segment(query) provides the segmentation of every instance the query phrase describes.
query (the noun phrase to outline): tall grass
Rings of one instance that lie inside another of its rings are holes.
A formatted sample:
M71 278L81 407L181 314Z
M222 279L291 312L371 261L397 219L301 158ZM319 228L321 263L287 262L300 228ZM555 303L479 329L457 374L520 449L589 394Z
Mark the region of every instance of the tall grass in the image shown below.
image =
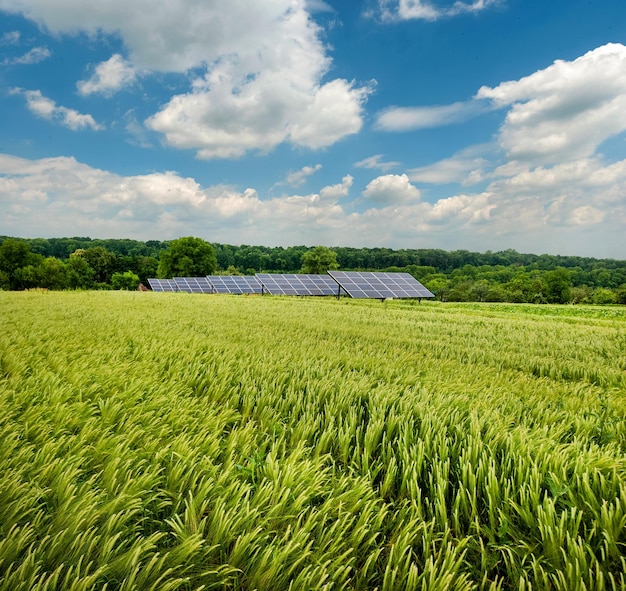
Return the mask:
M0 293L0 590L260 590L369 589L390 590L626 589L626 312L616 307L599 316L594 308L544 307L540 316L532 306L451 305L427 303L123 293Z

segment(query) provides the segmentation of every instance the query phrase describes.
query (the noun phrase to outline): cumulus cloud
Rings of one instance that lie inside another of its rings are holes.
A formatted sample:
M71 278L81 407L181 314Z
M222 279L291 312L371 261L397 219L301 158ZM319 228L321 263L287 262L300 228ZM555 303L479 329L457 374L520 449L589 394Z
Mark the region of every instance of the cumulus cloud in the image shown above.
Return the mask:
M626 45L612 43L597 48L572 61L558 60L546 68L518 80L504 82L493 88L484 86L480 88L472 100L443 106L388 108L377 115L376 128L386 131L407 131L458 123L489 110L506 109L505 118L495 139L499 147L509 160L507 167L554 164L593 156L600 145L606 140L626 130ZM411 179L427 182L461 181L465 170L471 172L482 168L484 163L461 154L430 166L413 169L410 173Z
M322 168L322 164L318 164L314 166L303 166L300 170L289 173L286 178L286 183L293 187L298 187L304 185L307 179L313 174L318 171Z
M420 200L420 191L410 183L408 176L406 174L398 175L389 174L375 178L369 183L363 192L363 197L368 200L376 204L386 204L416 201Z
M382 19L387 21L406 20L421 20L432 21L467 13L477 13L498 3L500 0L475 0L471 2L465 2L458 0L453 2L435 3L424 0L378 0L379 13Z
M297 82L292 75L296 69L285 62L275 69L262 70L254 77L240 78L235 71L237 67L232 61L226 60L211 70L203 81L197 83L193 93L176 96L159 112L146 121L147 127L164 134L169 145L183 149L197 149L197 156L203 159L240 157L249 150L269 151L284 141L310 148L321 148L332 144L344 137L358 132L362 125L362 108L369 92L368 88L358 88L344 80L334 80L319 87L316 76ZM309 57L296 55L301 51L295 48L286 60L309 62Z
M79 234L103 237L168 238L192 234L229 244L337 244L365 246L466 248L469 236L477 249L505 247L525 249L533 237L538 251L550 240L555 240L570 252L596 256L623 256L623 229L626 224L626 160L607 166L599 160L562 168L527 171L524 176L495 180L483 193L450 195L431 203L422 200L405 175L385 175L371 182L361 200L366 209L356 212L348 198L354 180L347 174L339 184L324 187L317 193L262 199L252 187L241 191L222 185L203 187L195 180L170 171L134 176L121 176L82 164L71 158L53 158L33 161L0 154L0 234L11 235L16 226L27 236L57 236Z
M608 138L626 130L626 46L619 44L608 44L591 51L572 61L557 60L552 65L519 80L505 82L493 88L483 87L477 92L476 98L491 100L494 106L509 109L499 133L498 143L510 159L534 163L554 163L591 156L600 144Z
M13 93L21 93L25 97L28 109L38 117L59 123L75 131L87 128L98 130L103 129L94 119L91 115L86 114L81 114L76 110L61 106L56 105L55 101L42 95L41 91L37 90L31 90L13 89Z
M303 237L310 236L312 242L316 231L328 231L329 239L337 222L343 224L345 216L337 201L348 193L353 179L347 174L341 183L322 188L319 193L286 196L262 201L252 187L240 192L224 184L203 188L193 179L170 172L131 176L122 176L90 167L71 158L51 158L34 161L0 154L0 233L10 234L15 224L38 235L69 235L78 231L99 236L150 238L156 236L165 238L193 234L229 243L252 241L265 244L302 243Z
M55 34L74 34L79 31L94 35L109 34L119 36L128 52L128 61L107 62L79 87L82 93L112 91L129 81L133 70L160 72L193 72L196 76L190 92L174 96L161 110L145 121L148 127L163 134L167 142L175 148L196 150L199 158L237 158L249 151L267 152L283 142L314 149L325 147L361 130L363 106L371 89L343 79L322 80L329 70L331 61L320 38L320 29L310 17L305 0L232 0L227 3L216 0L173 0L155 3L150 0L110 0L105 3L87 3L81 0L0 0L0 9L21 13Z
M77 88L81 95L86 95L97 93L110 95L117 91L123 87L133 83L136 78L136 72L132 65L119 54L115 54L108 60L97 65L93 74L88 80L78 81Z
M391 161L386 162L382 160L383 156L381 154L377 154L366 158L359 161L353 165L358 168L371 169L375 169L383 171L381 172L386 172L401 165L401 162Z
M341 183L324 187L320 190L319 198L328 201L337 202L340 198L348 196L350 188L353 183L353 178L350 174L343 177L343 178Z

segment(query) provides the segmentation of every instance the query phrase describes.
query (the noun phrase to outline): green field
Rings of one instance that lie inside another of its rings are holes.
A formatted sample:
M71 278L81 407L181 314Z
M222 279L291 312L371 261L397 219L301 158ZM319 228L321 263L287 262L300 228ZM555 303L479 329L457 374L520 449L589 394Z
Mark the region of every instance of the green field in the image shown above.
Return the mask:
M110 292L0 292L0 591L83 590L311 590L318 589L441 590L500 589L531 590L626 589L626 308L459 304Z

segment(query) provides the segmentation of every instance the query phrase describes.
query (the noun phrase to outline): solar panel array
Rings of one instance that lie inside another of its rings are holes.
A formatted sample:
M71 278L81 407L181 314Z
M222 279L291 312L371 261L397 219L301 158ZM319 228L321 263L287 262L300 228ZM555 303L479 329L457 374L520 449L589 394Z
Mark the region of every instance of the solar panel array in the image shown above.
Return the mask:
M208 276L207 279L213 287L215 293L244 294L262 294L262 287L256 277L250 276L225 276Z
M353 298L373 298L377 299L396 298L430 298L435 296L409 273L358 272L328 271L329 275Z
M340 288L334 280L329 275L317 274L257 274L256 277L262 284L264 293L268 293L272 295L322 296L327 296L338 295Z
M168 279L164 279L148 278L147 280L152 290L156 292L170 292L177 291L176 287L172 280Z
M315 274L258 274L254 276L238 276L216 275L204 277L176 277L172 279L157 279L149 278L148 283L154 292L218 293L239 294L258 294L267 293L273 295L319 296L348 295L353 298L372 298L376 299L397 298L433 298L433 294L411 275L406 273L360 272L329 271L327 275Z
M176 291L188 292L191 293L215 293L212 285L209 281L207 277L176 277L171 280L176 286Z

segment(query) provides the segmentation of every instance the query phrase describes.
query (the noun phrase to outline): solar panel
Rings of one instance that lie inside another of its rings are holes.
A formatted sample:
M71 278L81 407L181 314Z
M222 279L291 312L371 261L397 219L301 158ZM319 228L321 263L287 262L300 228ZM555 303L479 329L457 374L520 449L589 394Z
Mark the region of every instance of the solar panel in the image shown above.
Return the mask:
M337 284L329 275L311 274L257 274L256 277L263 287L263 291L272 295L322 296L337 295L339 288Z
M148 278L147 280L151 288L155 292L172 292L177 291L176 285L169 279L164 279Z
M206 277L174 277L172 281L174 282L177 291L192 293L213 293L213 287Z
M262 287L258 280L253 276L230 276L226 275L222 276L217 275L213 275L206 278L212 286L216 293L245 294L262 294Z
M373 298L377 299L394 298L429 298L436 297L409 273L361 272L328 271L328 273L352 298Z

